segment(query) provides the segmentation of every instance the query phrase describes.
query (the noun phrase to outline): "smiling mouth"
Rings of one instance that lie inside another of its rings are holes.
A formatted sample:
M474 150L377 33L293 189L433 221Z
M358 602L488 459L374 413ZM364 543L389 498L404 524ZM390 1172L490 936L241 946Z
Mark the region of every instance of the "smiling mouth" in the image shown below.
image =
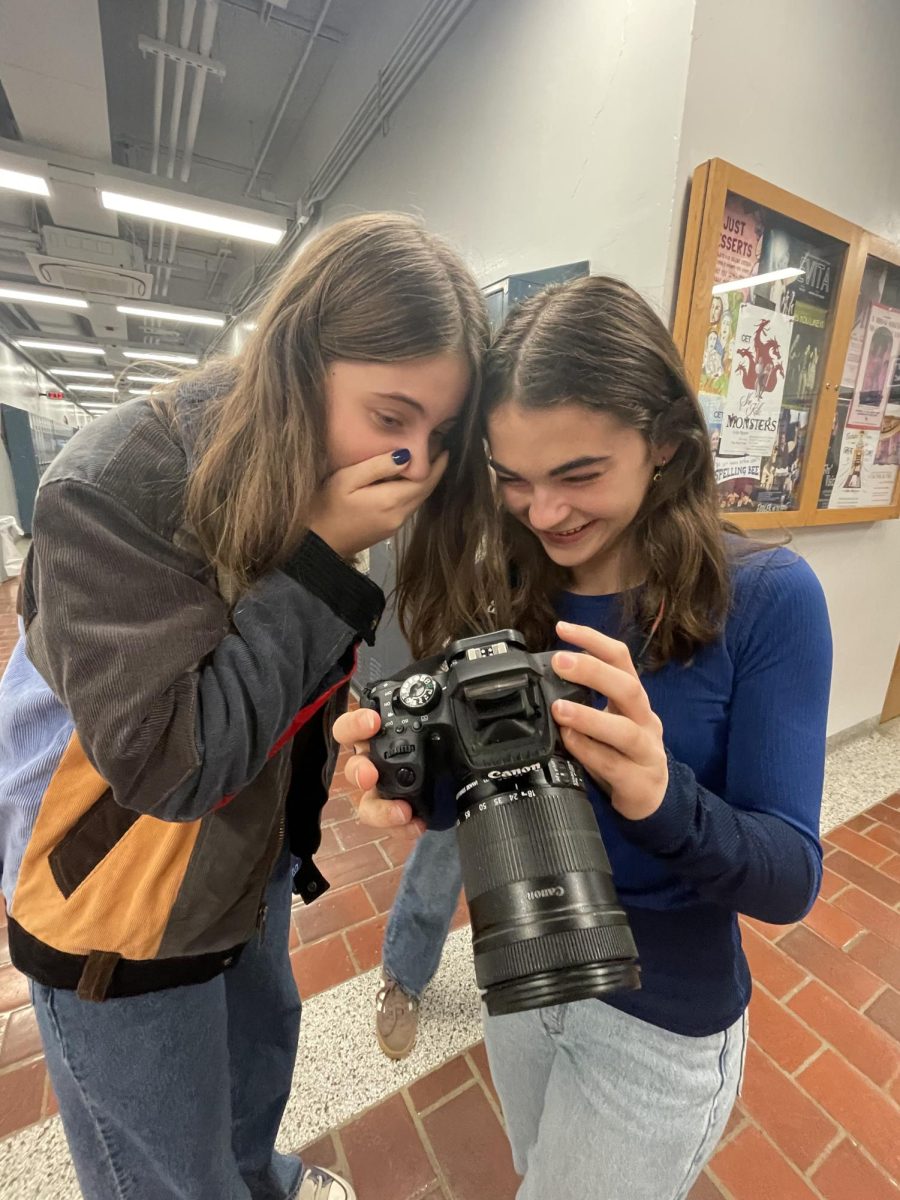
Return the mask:
M576 537L591 525L594 521L590 521L566 530L554 531L542 531L539 536L553 540L565 541Z

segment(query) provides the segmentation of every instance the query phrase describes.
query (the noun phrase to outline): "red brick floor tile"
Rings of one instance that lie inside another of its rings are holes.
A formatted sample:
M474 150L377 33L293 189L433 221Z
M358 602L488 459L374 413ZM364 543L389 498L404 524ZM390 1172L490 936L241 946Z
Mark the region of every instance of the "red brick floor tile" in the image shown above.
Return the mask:
M821 1113L814 1103L751 1042L748 1051L742 1098L743 1107L789 1159L803 1170L807 1170L833 1139L837 1131L835 1124Z
M892 989L888 988L865 1009L865 1015L869 1020L873 1021L896 1041L900 1044L900 995Z
M392 865L404 865L413 849L418 838L418 834L412 830L400 829L391 831L389 835L381 840L379 844L382 850L387 855Z
M823 870L823 876L819 894L820 897L826 900L830 900L837 894L848 887L848 881L831 871L826 866Z
M409 1093L416 1111L420 1113L436 1104L458 1088L473 1083L474 1079L472 1072L465 1058L461 1055L450 1060L434 1071L409 1086Z
M881 873L888 875L892 879L900 882L900 854L896 854L880 866Z
M376 828L362 824L358 819L341 821L333 827L342 848L348 850L365 844L378 842L384 838L385 832L383 828Z
M327 1169L337 1166L339 1157L333 1133L328 1134L314 1142L302 1148L300 1155L305 1165L313 1165Z
M821 1106L893 1176L900 1175L900 1111L885 1095L832 1051L827 1052L800 1073L797 1081Z
M781 948L810 973L828 985L851 1004L858 1008L866 1004L881 987L880 979L863 966L853 961L845 954L805 927L799 926L778 943Z
M310 945L302 947L291 954L291 961L294 975L301 997L305 1000L353 977L357 973L343 938L338 934Z
M322 824L330 826L340 822L344 822L352 819L356 821L356 811L348 795L344 793L332 792L322 812Z
M41 1060L0 1074L0 1139L39 1121L43 1109L46 1073L45 1063Z
M872 866L877 866L889 856L889 849L842 825L831 831L824 840L840 849L844 850Z
M743 915L740 919L741 925L749 927L755 931L769 942L774 942L788 931L793 925L776 925L754 919Z
M306 944L359 923L374 914L374 909L360 884L330 893L310 905L294 911L294 917L301 940Z
M710 1178L707 1174L703 1173L698 1179L688 1196L688 1200L724 1200L723 1194L718 1187Z
M712 1175L724 1184L733 1200L817 1200L814 1192L789 1163L763 1136L755 1127L749 1126L717 1153L711 1165Z
M886 798L883 802L886 805L900 812L900 792L897 792Z
M826 1200L896 1200L900 1192L887 1176L866 1157L850 1139L846 1138L833 1149L811 1178Z
M345 935L359 972L365 972L380 964L382 955L382 945L389 914L384 914L347 930Z
M30 994L28 980L12 966L0 967L0 1012L9 1012L26 1005L30 1002Z
M774 946L750 929L745 928L742 933L742 941L753 978L761 983L771 993L779 999L798 986L806 977L806 972L778 948Z
M7 1024L0 1051L0 1067L6 1067L33 1057L43 1052L42 1045L33 1008L29 1006L11 1014Z
M900 1047L866 1015L862 1015L817 981L811 981L789 1001L789 1008L796 1013L849 1062L880 1086L886 1085L900 1065Z
M328 860L327 869L323 868L333 888L336 889L367 880L371 877L389 869L387 861L379 849L378 844L373 842L340 852Z
M464 894L461 894L450 926L451 931L455 931L469 924L470 920L470 916L466 900Z
M468 1053L483 1081L499 1107L500 1101L491 1073L487 1054L484 1042L481 1041L469 1049Z
M59 1113L59 1107L56 1095L48 1076L46 1083L42 1113L42 1120Z
M455 1200L514 1200L520 1181L514 1170L509 1145L501 1125L482 1090L470 1087L422 1119L428 1137Z
M879 845L895 853L900 853L900 831L879 822L874 822L866 833L866 838L874 841ZM883 867L884 859L881 864Z
M900 884L876 869L869 866L842 850L838 850L829 859L829 868L836 873L892 907L900 903Z
M900 830L900 810L897 809L884 803L879 803L868 810L869 814L885 824L895 829Z
M356 1188L362 1200L416 1200L438 1181L426 1151L401 1095L397 1094L377 1105L343 1128L340 1135Z
M321 829L321 842L318 850L315 855L317 862L323 862L328 860L334 855L340 852L341 848L333 828L334 827L328 826Z
M900 948L892 945L874 933L868 932L850 947L847 952L852 959L865 967L893 986L895 990L900 991Z
M842 827L853 831L862 834L874 824L874 820L865 813L862 813L845 822Z
M894 946L900 947L900 914L886 905L856 888L851 886L834 901L836 907L846 912L870 930L876 933Z
M392 906L403 872L402 866L391 869L380 875L366 880L365 889L377 912L381 913L388 912Z
M780 1003L772 998L762 987L756 986L753 990L750 1008L750 1024L754 1041L784 1070L790 1074L810 1058L822 1045L821 1039L812 1033Z
M862 932L863 926L845 912L822 899L818 899L802 923L810 928L835 947L842 948Z

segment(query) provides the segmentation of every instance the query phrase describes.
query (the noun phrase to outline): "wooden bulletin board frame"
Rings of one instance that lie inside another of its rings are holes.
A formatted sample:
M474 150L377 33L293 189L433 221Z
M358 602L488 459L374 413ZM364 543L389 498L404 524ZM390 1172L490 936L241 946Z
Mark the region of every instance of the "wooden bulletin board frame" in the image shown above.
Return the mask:
M840 387L867 258L870 254L900 268L900 248L840 217L716 157L698 166L693 175L673 329L673 336L685 360L688 376L694 383L700 379L705 337L709 329L709 311L727 194L731 192L844 243L847 249L836 286L836 296L818 395L813 402L811 424L800 482L798 508L771 512L727 512L728 520L750 529L835 525L893 519L900 517L900 470L889 506L848 509L819 509L818 503Z

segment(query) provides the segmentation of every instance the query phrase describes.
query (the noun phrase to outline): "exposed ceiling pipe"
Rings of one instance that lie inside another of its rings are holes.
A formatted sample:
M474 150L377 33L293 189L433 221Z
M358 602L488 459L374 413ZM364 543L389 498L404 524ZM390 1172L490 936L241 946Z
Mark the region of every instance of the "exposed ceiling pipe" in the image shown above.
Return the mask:
M271 120L244 190L244 195L249 195L267 155L282 120L288 104L301 77L333 0L323 0L318 17L303 52L286 85Z
M175 86L170 117L169 154L166 173L169 178L173 178L176 157L178 136L182 109L187 63L182 59L176 62L175 73ZM181 49L188 49L196 10L196 0L183 0L183 9L179 43Z
M153 129L153 143L150 172L154 175L158 173L161 136L165 67L165 57L158 54L155 65ZM158 0L157 37L161 42L165 40L167 26L168 0ZM151 259L153 255L153 243L155 224L151 222L148 229L147 258Z
M191 172L194 148L208 73L205 68L197 67L193 79L191 99L187 122L180 177L182 182L187 182ZM199 53L205 57L209 57L212 46L219 8L218 0L206 0L202 19L199 44ZM167 296L178 242L179 231L174 227L170 234L170 242L167 257L167 265L161 293L163 297Z

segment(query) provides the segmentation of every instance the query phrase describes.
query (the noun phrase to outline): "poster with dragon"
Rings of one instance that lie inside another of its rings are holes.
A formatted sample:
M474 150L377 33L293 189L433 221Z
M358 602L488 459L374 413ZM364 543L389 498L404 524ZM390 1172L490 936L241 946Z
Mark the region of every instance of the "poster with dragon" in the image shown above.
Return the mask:
M765 458L771 455L776 440L792 333L792 318L756 305L744 304L740 310L736 332L731 373L723 414L719 455L747 455Z

